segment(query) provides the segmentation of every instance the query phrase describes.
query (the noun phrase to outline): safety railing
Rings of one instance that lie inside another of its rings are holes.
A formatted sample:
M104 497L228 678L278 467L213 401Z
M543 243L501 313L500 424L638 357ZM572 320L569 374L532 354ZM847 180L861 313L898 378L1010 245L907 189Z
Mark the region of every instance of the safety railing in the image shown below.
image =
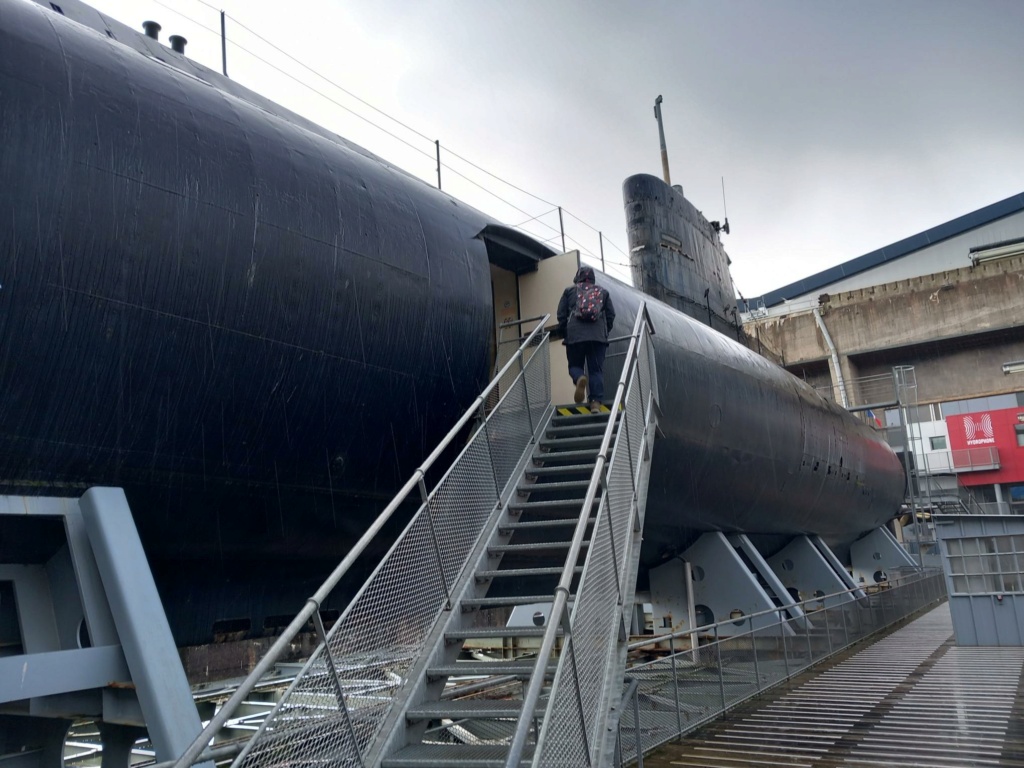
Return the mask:
M612 702L617 699L626 646L618 644L625 614L632 607L633 558L639 545L640 515L653 434L657 382L651 340L652 324L644 302L639 309L601 445L560 580L553 597L550 618L506 760L507 768L518 767L534 722L533 714L540 700L548 664L560 628L564 641L533 758L533 765L598 765ZM603 489L582 573L570 612L571 586L597 493Z
M289 688L231 765L255 768L286 764L362 765L365 752L378 733L437 619L450 604L450 591L466 564L477 540L496 508L500 508L523 452L535 437L550 402L549 335L543 329L550 316L544 315L499 372L307 603L248 677L173 766L183 768L216 755L205 748L295 637L311 620L322 642ZM319 607L400 507L418 491L422 505L329 633L320 619ZM490 393L501 386L501 396L449 469L430 492L427 488L426 473L474 419L483 416Z
M706 641L691 648L688 630L631 643L630 649L637 652L644 650L666 654L656 660L631 666L626 673L626 688L619 711L617 761L618 766L635 759L641 766L643 754L666 742L689 733L737 705L883 629L945 599L946 587L941 569L928 569L901 577L861 597L855 589L800 603L809 621L802 626L782 608L744 616L744 620L774 614L775 622L735 635L736 626L729 620L697 629L695 633Z
M998 449L993 447L976 447L978 448L956 449L949 452L951 456L950 463L952 470L956 472L964 472L994 470L1000 468L1000 458Z

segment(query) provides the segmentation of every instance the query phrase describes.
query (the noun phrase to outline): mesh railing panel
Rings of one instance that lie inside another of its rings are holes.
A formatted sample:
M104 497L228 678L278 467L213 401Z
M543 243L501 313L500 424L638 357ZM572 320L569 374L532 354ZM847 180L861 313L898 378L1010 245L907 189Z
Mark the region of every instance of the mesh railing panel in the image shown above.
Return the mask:
M429 507L437 538L438 550L444 566L445 583L450 588L466 563L468 555L485 523L490 517L498 500L498 495L491 451L487 440L475 439L469 443L457 462L429 496Z
M545 724L546 741L543 762L558 765L587 765L594 744L596 719L593 715L601 698L604 668L597 660L606 658L614 643L613 626L607 619L610 606L614 607L619 600L616 576L616 567L605 506L602 502L571 620L572 634L562 653Z
M270 765L304 761L329 762L364 751L386 713L392 693L400 685L446 597L438 575L438 561L425 508L421 510L366 587L328 637L328 647L345 694L345 704L356 724L354 745L338 703L334 683L321 647L269 718L244 760L245 766ZM409 576L414 569L419 578Z
M494 478L497 488L503 489L511 477L520 460L523 450L532 435L529 411L527 407L525 383L521 377L505 394L499 407L492 412L485 425L484 430L494 470Z
M635 722L632 700L621 702L622 717L619 726L619 748L623 763L635 758L638 750L645 752L687 733L719 716L723 711L791 677L810 666L915 613L940 601L945 595L942 573L930 573L920 578L818 610L814 604L805 605L811 629L784 614L769 625L715 641L710 627L701 630L707 642L694 650L684 647L667 657L628 668L627 677L638 680L639 723ZM781 632L784 625L794 630L792 634Z
M358 765L377 738L399 691L410 682L410 672L426 649L426 642L448 602L450 591L465 569L476 542L499 506L499 492L511 477L549 402L526 405L527 390L541 396L550 389L545 335L521 375L515 364L499 401L448 472L440 480L408 526L328 634L326 647L320 646L234 764L248 768L304 764Z
M526 379L527 395L531 414L534 424L539 423L545 412L551 400L551 375L550 342L549 337L545 336L526 364L530 372Z
M618 649L618 630L623 608L623 586L629 559L636 473L640 463L646 408L650 392L642 383L650 379L644 358L645 375L641 378L638 365L634 366L626 385L623 407L618 416L619 424L608 468L597 522L591 534L591 540L571 617L572 633L561 656L545 720L542 742L534 758L534 765L590 765L600 740L604 740L602 710L606 711L612 697L607 689L609 668ZM647 329L643 326L638 343L639 351L646 350Z

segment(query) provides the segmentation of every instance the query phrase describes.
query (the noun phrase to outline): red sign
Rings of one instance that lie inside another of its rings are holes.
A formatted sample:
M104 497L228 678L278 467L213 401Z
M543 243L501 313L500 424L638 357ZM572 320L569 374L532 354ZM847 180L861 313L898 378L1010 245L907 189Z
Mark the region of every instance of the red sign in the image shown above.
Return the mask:
M945 418L955 468L961 483L966 486L1024 482L1024 448L1017 445L1016 425L1024 420L1024 415L1014 408L951 416ZM984 470L980 467L998 465L997 469ZM970 471L973 466L980 469Z
M980 414L968 414L961 417L966 442L968 446L991 445L995 444L993 420L990 412Z

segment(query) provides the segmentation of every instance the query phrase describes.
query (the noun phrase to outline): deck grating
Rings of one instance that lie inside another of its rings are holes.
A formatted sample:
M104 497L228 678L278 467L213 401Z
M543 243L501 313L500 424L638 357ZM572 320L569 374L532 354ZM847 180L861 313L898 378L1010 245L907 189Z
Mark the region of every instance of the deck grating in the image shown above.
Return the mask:
M1024 768L1024 687L1021 680L1024 664L1024 648L955 647L948 604L944 604L830 668L810 673L795 684L755 699L679 743L666 745L645 759L645 766L687 766L691 768L748 768L755 765L818 768L865 766L951 768L970 767Z

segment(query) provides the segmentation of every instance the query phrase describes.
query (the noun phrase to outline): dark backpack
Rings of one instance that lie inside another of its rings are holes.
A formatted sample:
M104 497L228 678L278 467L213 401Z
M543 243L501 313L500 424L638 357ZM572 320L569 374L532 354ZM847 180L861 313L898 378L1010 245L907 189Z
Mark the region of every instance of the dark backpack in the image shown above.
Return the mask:
M577 285L576 294L576 317L583 322L592 323L598 320L604 308L603 291L597 284L584 285Z

